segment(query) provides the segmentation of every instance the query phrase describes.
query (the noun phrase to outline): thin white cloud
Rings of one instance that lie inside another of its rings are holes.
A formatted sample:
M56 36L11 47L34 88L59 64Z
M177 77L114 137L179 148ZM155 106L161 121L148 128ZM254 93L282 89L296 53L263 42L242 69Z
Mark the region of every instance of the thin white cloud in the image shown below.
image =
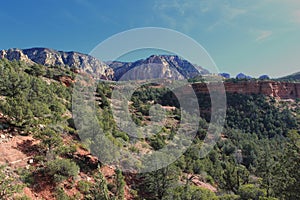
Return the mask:
M232 23L236 19L242 15L247 14L247 9L235 7L235 4L222 4L216 0L203 1L197 0L158 0L154 4L153 9L158 15L164 21L173 28L177 28L179 27L185 30L189 30L196 26L202 20L207 20L203 23L210 24L204 29L211 30L217 26L222 25L227 25ZM206 17L212 15L213 17L210 19Z
M221 13L219 19L213 23L209 26L208 26L206 30L208 31L212 31L213 30L219 26L223 25L232 26L237 23L234 21L243 15L247 14L248 11L245 9L237 8L227 5L224 6L220 6L219 11Z
M273 32L269 30L261 30L263 31L259 31L259 33L255 40L256 41L262 41L268 39L271 35L272 37Z
M227 6L223 6L223 8L221 10L223 11L223 15L225 16L227 20L232 20L237 17L238 17L247 13L247 10L246 9L231 7L233 6L225 5Z

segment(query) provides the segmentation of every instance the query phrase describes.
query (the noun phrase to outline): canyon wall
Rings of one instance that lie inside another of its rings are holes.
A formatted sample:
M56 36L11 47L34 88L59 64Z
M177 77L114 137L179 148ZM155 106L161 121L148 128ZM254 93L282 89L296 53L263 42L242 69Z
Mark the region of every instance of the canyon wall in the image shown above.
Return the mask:
M230 93L247 94L251 95L252 94L261 94L272 97L284 99L293 99L300 98L300 83L281 82L275 81L270 81L272 80L268 81L248 81L228 82L224 82L224 85L226 92ZM207 87L207 83L195 83L191 86L194 88L195 92L204 93L208 93L208 86L211 93L212 92L222 92L222 87L219 86L221 85L214 83L210 83Z

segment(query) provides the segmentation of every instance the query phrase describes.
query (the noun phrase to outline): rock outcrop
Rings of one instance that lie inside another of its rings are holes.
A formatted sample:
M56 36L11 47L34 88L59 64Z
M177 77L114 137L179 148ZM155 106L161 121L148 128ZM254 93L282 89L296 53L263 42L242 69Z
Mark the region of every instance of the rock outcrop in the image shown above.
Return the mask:
M269 80L271 81L248 81L228 82L224 82L224 85L226 92L230 93L247 94L249 95L254 94L261 94L272 97L284 99L293 99L300 98L300 83L285 82L273 81ZM196 83L192 85L195 91L195 92L202 93L208 93L208 88L206 84L204 83ZM217 86L219 85L215 83L210 83L210 90L216 92L221 92L221 87Z
M16 60L20 60L26 63L31 64L40 64L46 66L55 66L53 65L62 66L67 66L76 68L86 72L91 73L99 78L108 79L112 79L114 75L112 70L109 66L95 58L89 55L84 54L76 52L69 52L57 51L52 49L44 48L33 48L29 49L18 49L0 50L0 59L6 58L11 61Z
M27 55L23 53L23 50L19 49L11 49L7 50L0 50L0 59L6 58L7 59L11 61L15 60L19 60L24 62L28 64L34 64L34 62L33 61L29 59Z
M116 61L108 63L107 64L89 55L76 52L68 52L58 51L47 48L18 49L14 48L15 49L3 50L0 51L0 59L6 58L11 61L15 60L19 60L29 64L40 64L46 66L67 66L78 69L91 74L97 78L112 80L141 80L163 78L177 80L188 79L200 75L209 73L208 71L185 60L175 55L153 55L146 59L139 60L135 62L122 62Z
M181 80L195 77L196 76L209 73L208 71L200 67L194 65L178 56L174 55L153 55L145 59L139 60L135 62L110 62L109 66L115 70L115 76L114 80L141 80L163 78L175 80Z

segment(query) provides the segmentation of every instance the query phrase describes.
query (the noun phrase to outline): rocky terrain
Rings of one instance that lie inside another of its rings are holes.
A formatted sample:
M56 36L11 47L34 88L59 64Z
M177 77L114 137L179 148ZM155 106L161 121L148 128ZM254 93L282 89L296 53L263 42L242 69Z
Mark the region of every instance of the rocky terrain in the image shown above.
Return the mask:
M0 59L6 58L11 61L16 60L20 60L28 64L38 64L46 66L67 66L85 71L86 72L91 73L103 79L112 79L113 75L113 71L104 63L93 57L92 56L76 52L68 52L58 51L46 48L39 48L23 49L25 50L13 48L15 49L1 50L0 53Z
M140 80L158 78L166 78L176 80L180 80L185 79L192 78L196 76L210 73L202 67L198 67L183 59L178 56L174 55L153 55L145 59L139 60L135 62L119 62L117 61L108 63L109 66L114 69L115 75L114 79L117 80L121 79L122 80Z
M284 82L283 82L267 80L265 81L248 81L228 82L224 82L224 85L226 92L230 93L247 94L249 95L254 94L261 94L272 97L284 99L293 99L300 98L300 83ZM208 89L206 84L204 83L196 83L192 85L194 86L193 87L196 92L204 93L208 93ZM211 85L211 87L210 87L212 91L216 91L220 90L220 87Z
M1 50L0 53L0 59L6 58L11 61L15 60L19 60L31 65L36 64L47 66L67 66L93 74L98 78L109 80L138 80L160 78L168 78L178 80L191 78L198 75L210 73L201 67L197 67L189 62L177 56L167 55L153 55L146 59L133 62L120 62L116 61L107 63L107 64L89 55L76 52L68 52L58 51L47 48L41 48L21 49L13 48L15 49Z

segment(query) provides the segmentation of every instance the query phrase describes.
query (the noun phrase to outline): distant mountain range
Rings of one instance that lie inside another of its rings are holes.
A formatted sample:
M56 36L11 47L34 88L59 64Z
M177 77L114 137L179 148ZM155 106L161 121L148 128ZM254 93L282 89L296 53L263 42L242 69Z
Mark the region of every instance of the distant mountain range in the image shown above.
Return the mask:
M135 62L123 62L115 61L106 63L95 58L89 55L76 52L68 52L58 51L47 48L41 48L21 49L13 48L15 49L1 50L0 53L0 59L5 58L9 60L20 60L29 64L39 64L47 66L67 66L76 68L92 74L99 78L111 80L137 80L161 78L176 79L176 80L192 78L193 77L204 74L208 74L209 72L203 68L192 64L186 60L174 55L153 55L146 59L139 60Z
M0 50L0 59L5 58L9 60L20 60L29 64L39 64L47 66L66 66L78 69L93 74L98 78L110 80L139 80L161 78L166 78L176 80L187 79L203 75L209 74L209 71L186 60L185 60L178 56L174 55L153 55L145 59L143 59L133 62L126 62L116 61L104 62L99 60L93 56L73 51L69 52L59 51L47 48L37 48L23 49L13 48L6 50ZM278 80L300 80L300 72L277 79ZM236 77L238 79L251 79L251 77L240 72ZM219 75L225 78L230 78L230 74L226 73L220 73ZM258 79L269 79L268 75L263 75Z
M294 73L290 75L279 78L278 80L287 81L300 81L300 72L296 72L298 73Z

